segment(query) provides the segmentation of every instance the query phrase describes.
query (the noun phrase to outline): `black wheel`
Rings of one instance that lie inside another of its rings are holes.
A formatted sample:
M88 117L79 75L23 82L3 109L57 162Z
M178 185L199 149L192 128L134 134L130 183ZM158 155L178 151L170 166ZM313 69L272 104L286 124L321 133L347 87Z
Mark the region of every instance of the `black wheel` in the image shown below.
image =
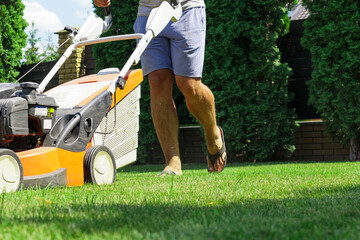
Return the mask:
M11 192L18 191L20 188L23 181L23 168L21 163L20 160L16 154L16 153L9 149L0 149L0 193L7 192Z
M87 149L84 156L84 182L91 182L98 185L109 184L114 183L116 178L116 165L113 154L110 149L105 146L95 146Z

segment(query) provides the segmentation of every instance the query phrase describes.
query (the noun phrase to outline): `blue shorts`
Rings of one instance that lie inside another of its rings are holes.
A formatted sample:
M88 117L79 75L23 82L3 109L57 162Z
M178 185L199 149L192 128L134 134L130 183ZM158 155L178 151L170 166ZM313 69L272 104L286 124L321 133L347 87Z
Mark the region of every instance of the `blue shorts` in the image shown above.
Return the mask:
M171 69L175 75L180 75L180 76L201 78L203 69L205 46L206 20L205 7L196 7L185 10L178 22L170 22L158 36L151 40L141 57L141 63L144 76L156 70L163 69ZM145 33L145 28L147 20L147 16L138 16L133 26L136 33Z

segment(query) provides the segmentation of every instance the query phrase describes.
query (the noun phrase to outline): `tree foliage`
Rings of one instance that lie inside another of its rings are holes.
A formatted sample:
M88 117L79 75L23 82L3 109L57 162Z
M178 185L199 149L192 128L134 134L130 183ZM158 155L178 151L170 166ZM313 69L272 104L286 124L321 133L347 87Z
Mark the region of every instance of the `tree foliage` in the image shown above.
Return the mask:
M41 59L40 58L39 47L38 49L37 45L40 40L40 38L36 36L38 31L39 30L35 28L35 24L36 23L32 22L31 27L27 40L29 46L26 50L24 54L24 64L32 64L40 62Z
M280 53L276 45L277 38L288 30L289 24L286 6L292 0L249 0L243 1L213 0L207 2L207 35L204 77L204 82L213 90L216 100L217 116L219 124L224 130L228 149L240 155L247 160L261 160L269 158L274 152L275 147L282 146L287 149L292 149L293 134L296 127L294 122L295 116L294 111L286 106L291 99L287 87L290 70L287 65L280 62ZM96 65L98 69L115 65L121 68L135 46L135 42L127 43L117 42L95 47ZM151 121L150 113L148 83L143 83L142 88L141 121L139 142L140 152L139 157L145 157L148 150L155 147L159 149ZM116 28L120 28L123 33L133 32L132 25L136 18L138 0L131 0L124 6L124 1L112 1L112 8L115 15L114 25L108 34L116 34ZM179 115L180 123L189 123L189 113ZM175 102L182 103L179 94L175 93ZM185 109L185 103L177 108Z
M50 32L47 33L47 37L46 39L47 43L44 49L45 49L44 53L41 55L44 57L46 57L45 62L56 61L60 58L59 57L58 45L53 43L53 37L54 33Z
M49 32L47 34L47 38L46 40L47 42L45 46L43 46L43 50L42 54L39 50L38 44L40 43L41 39L42 38L37 36L38 30L35 26L35 22L32 22L31 27L29 31L27 40L28 46L25 51L24 54L24 60L22 63L23 65L30 64L35 64L41 62L47 62L54 61L58 60L59 56L58 48L57 45L53 44L52 37L53 37L53 33Z
M19 74L16 68L20 65L20 61L22 57L22 50L26 45L26 34L24 31L27 25L26 21L23 18L23 14L24 6L21 0L4 0L0 2L0 82L9 82L14 81L18 74Z
M315 1L307 0L302 1L306 7L311 13L310 17L304 22L305 28L304 35L301 43L311 51L313 68L312 78L309 82L310 103L316 107L322 118L327 124L327 129L334 137L338 137L347 143L349 138L360 139L360 74L360 2L357 0L319 0Z

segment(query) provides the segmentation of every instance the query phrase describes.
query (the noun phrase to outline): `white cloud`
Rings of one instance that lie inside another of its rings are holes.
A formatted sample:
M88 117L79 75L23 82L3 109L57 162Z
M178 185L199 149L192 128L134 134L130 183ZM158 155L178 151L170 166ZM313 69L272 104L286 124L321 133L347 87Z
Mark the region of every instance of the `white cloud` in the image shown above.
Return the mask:
M82 7L91 9L93 8L92 1L90 0L72 0L77 3Z
M76 17L82 22L86 21L85 20L89 15L89 14L93 12L94 8L91 0L71 0L75 3L80 6L79 10L76 10L75 13Z
M58 39L57 35L53 34L50 42L48 40L49 34L56 32L64 28L63 24L59 18L55 13L45 9L43 6L36 1L32 0L22 0L23 4L25 5L24 16L25 20L28 22L29 26L25 30L28 34L30 30L33 21L35 29L38 29L37 37L40 37L41 41L37 43L36 47L38 47L40 53L44 52L44 46L50 43L55 44L57 44Z
M85 20L89 15L91 12L89 12L77 10L75 13L77 17L83 21L85 21Z
M46 31L53 32L61 30L64 26L58 16L53 12L47 10L41 5L38 2L34 1L28 1L24 0L22 1L25 6L24 15L25 20L29 23L30 26L33 21L35 24L35 28L39 29L41 31Z

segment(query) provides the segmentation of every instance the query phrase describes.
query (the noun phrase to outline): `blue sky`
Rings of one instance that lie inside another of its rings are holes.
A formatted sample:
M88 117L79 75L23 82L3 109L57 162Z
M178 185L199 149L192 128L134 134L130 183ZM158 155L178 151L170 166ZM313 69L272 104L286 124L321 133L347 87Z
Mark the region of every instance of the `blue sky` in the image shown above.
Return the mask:
M63 29L66 24L73 27L80 27L86 18L93 10L92 0L22 0L22 2L25 6L24 15L25 20L31 25L33 21L37 30L38 28L38 35L41 39L41 43L38 47L46 46L47 42L48 35L55 32ZM52 34L52 39L55 44L58 40L57 35ZM24 31L28 32L30 28L29 27Z

